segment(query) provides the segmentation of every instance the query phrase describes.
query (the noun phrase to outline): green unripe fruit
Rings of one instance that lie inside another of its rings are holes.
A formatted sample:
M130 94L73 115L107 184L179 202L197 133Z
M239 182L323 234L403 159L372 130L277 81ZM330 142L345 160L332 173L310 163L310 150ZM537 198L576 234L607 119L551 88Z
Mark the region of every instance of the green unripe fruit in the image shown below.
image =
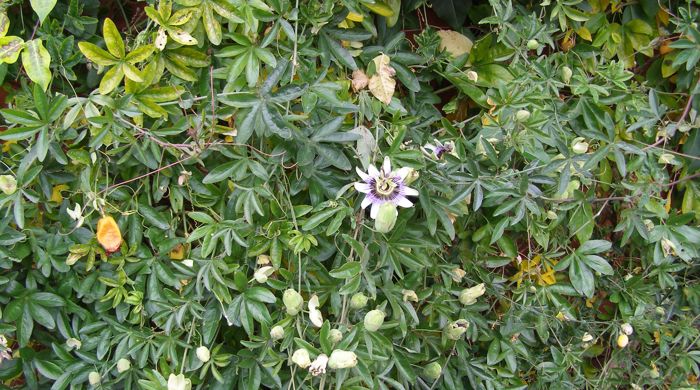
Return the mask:
M516 120L519 122L523 122L528 120L531 114L529 114L531 113L527 110L522 109L516 112Z
M431 380L437 380L440 376L442 372L442 368L440 364L437 362L434 362L430 363L426 366L425 367L423 371L423 375L427 378Z
M342 332L340 330L336 329L330 329L328 337L332 344L336 344L342 340L343 336Z
M352 296L352 297L350 301L350 307L353 309L357 310L362 308L366 306L368 302L368 298L362 293L357 293Z
M364 325L365 329L371 332L377 331L382 325L385 317L385 313L380 310L376 309L367 313L364 318Z
M4 194L8 195L12 195L17 189L17 182L14 176L10 175L0 175L0 189Z
M534 39L530 39L527 43L527 48L530 50L534 50L538 48L539 47L539 43L538 41Z
M283 297L283 302L285 306L287 314L291 316L296 316L302 309L304 301L302 296L298 292L293 289L289 289L284 292Z
M564 66L561 70L561 76L564 83L568 84L573 74L572 70L568 66Z
M386 233L390 232L393 228L397 219L398 213L396 206L392 203L386 202L379 207L379 211L376 219L375 220L375 230L381 233Z

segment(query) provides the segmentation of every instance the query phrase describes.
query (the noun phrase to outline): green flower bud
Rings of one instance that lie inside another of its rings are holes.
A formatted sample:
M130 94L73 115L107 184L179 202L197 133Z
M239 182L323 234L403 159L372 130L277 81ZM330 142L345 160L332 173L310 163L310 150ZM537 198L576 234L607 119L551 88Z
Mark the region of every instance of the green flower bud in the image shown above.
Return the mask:
M272 328L270 332L270 337L274 340L279 340L283 338L285 334L284 328L281 326L277 325Z
M412 168L409 168L409 172L406 176L404 180L404 184L408 186L409 185L419 178L420 175L418 171Z
M460 293L459 300L463 305L468 306L476 303L477 298L481 296L485 293L485 287L484 283L480 284L470 288L465 289Z
M440 376L442 372L442 368L440 364L437 362L432 362L430 363L424 367L423 374L425 377L431 380L437 380Z
M460 339L467 330L469 326L469 321L462 319L460 319L453 322L449 323L445 329L445 331L447 338L452 340L456 340Z
M293 354L291 360L292 358L292 362L299 366L301 368L307 368L311 363L311 362L308 350L301 348L302 349L297 349Z
M293 289L287 289L283 295L283 302L285 306L287 314L291 316L296 316L302 309L304 301L302 296L298 292Z
M368 302L368 298L362 293L357 293L352 296L352 297L350 301L350 307L356 310L360 309L366 306Z
M531 115L529 111L524 109L522 109L516 112L516 120L519 122L523 122L528 120L530 116Z
M527 43L527 48L530 50L535 50L535 49L539 48L539 43L538 41L534 39L530 39Z
M577 137L572 141L571 145L572 149L575 154L583 154L587 152L589 147L589 143L585 142L585 138L581 137Z
M17 189L17 183L15 177L11 175L0 175L0 189L4 194L8 195L12 195Z
M95 386L101 383L101 376L98 372L94 371L91 371L88 376L88 381L90 385Z
M381 233L386 233L390 232L393 228L397 219L398 211L395 204L388 202L386 202L380 205L378 214L375 220L375 230Z
M346 351L338 349L332 351L331 355L328 361L328 366L332 369L336 369L351 368L357 366L357 357L355 353L350 351Z
M131 368L131 364L129 360L125 358L122 358L118 360L117 365L117 369L118 373L122 373L130 369Z
M365 329L371 332L377 331L382 325L384 323L385 313L378 309L370 311L365 315L364 320L364 325Z
M197 348L196 348L195 352L197 357L201 362L205 363L209 361L211 357L211 354L209 349L205 346L201 346Z
M330 340L332 344L336 344L342 340L343 336L342 332L340 330L336 329L331 329L329 332L329 340Z
M573 74L572 69L567 66L565 66L561 68L561 76L564 83L568 84Z

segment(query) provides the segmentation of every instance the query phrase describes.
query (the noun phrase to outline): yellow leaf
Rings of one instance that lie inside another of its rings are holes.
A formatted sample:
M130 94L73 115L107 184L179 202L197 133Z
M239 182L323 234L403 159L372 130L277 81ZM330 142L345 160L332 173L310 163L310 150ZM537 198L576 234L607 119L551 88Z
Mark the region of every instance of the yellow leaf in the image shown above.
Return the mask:
M96 237L98 241L107 252L114 252L118 250L122 241L122 236L119 227L114 219L110 216L105 216L98 220Z
M181 244L178 244L177 246L170 251L170 255L169 255L171 260L180 260L184 259L185 255L185 246Z
M69 189L68 185L62 184L53 187L52 192L51 199L50 199L52 202L61 203L63 199L61 192Z
M351 11L351 13L350 11L346 17L346 19L347 19L354 22L362 22L364 18L365 17L361 14L356 13Z
M381 54L373 59L376 68L376 72L370 79L368 85L370 92L379 100L388 105L390 103L394 93L396 83L393 77L395 73L395 70L389 66L390 60L388 56Z
M588 41L592 41L592 36L590 31L585 27L582 27L575 31L580 37Z
M465 36L455 31L449 30L442 30L437 32L441 39L440 49L445 50L454 57L457 57L465 53L469 53L473 45L473 42Z
M368 4L364 3L362 4L373 12L377 14L385 17L389 17L393 15L394 12L393 12L392 8L385 4L381 2L376 2L373 4Z

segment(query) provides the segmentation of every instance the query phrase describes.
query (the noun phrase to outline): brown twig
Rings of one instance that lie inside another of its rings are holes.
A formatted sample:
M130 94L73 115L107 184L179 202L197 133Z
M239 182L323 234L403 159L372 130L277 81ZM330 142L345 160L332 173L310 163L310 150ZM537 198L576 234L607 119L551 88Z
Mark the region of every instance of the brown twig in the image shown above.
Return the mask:
M179 164L195 156L190 155L178 160L174 162L158 168L145 174L126 180L122 182L111 185L105 188L99 192L99 194L103 193L117 187L139 180L160 172L164 170Z

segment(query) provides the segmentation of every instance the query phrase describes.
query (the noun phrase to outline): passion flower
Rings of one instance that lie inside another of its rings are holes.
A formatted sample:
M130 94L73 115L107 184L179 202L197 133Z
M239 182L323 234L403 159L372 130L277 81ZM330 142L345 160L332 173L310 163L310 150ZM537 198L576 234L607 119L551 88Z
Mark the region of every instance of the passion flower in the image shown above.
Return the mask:
M319 303L318 295L314 294L310 299L308 304L309 314L309 318L312 323L315 327L320 328L323 324L322 312L318 309Z
M332 369L336 369L351 368L357 366L357 357L355 353L351 351L337 349L332 351L331 355L328 361L328 366Z
M98 222L96 235L98 241L107 252L116 252L120 247L122 240L122 236L119 227L116 222L112 217L107 215L102 217Z
M440 160L447 154L451 154L456 157L455 146L453 141L448 141L443 144L440 140L435 139L433 144L426 144L422 149L424 153L436 159L436 160Z
M366 174L357 167L356 170L362 181L354 183L356 191L366 194L360 206L364 209L371 205L370 217L375 220L379 214L380 206L385 203L390 203L396 206L407 208L414 205L406 196L418 196L418 191L407 186L405 180L411 169L406 167L392 171L391 166L390 159L386 156L380 171L372 165L370 165Z
M287 289L283 295L283 302L285 306L287 314L291 316L296 316L301 310L303 306L304 301L302 296L298 292L293 289Z
M374 332L378 330L382 325L385 317L385 313L378 309L370 311L365 315L364 320L364 328L370 332Z
M309 368L309 372L314 376L319 376L317 375L325 374L327 364L329 359L327 355L321 353L311 364Z

